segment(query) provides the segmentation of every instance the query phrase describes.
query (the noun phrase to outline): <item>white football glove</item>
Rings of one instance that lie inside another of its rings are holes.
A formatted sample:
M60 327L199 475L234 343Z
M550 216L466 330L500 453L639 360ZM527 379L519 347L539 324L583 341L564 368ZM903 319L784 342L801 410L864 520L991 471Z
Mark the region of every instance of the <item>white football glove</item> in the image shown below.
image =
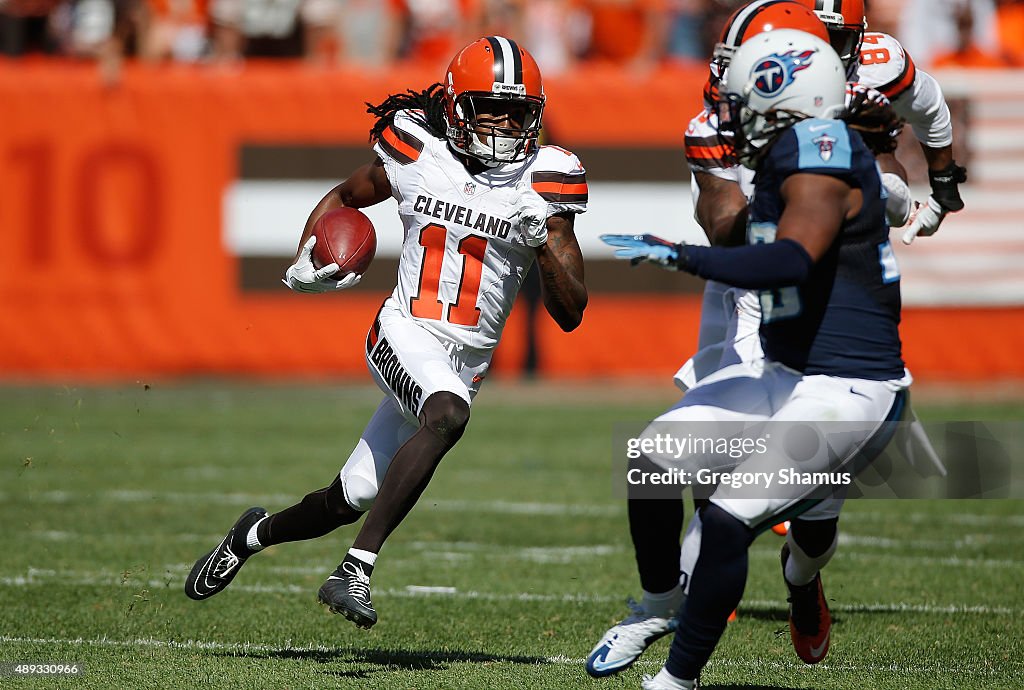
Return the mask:
M336 280L332 278L338 271L339 267L337 263L331 263L319 269L314 268L311 257L313 248L316 242L316 236L310 236L302 248L294 263L289 266L282 281L285 285L296 292L307 293L323 293L348 288L357 284L361 279L360 275L353 273L346 274L340 279Z
M510 201L517 208L510 218L514 226L518 227L526 245L537 248L547 242L547 234L548 203L536 192L529 187L515 192Z
M930 196L924 206L915 201L915 210L911 215L909 228L903 233L902 241L907 245L911 244L916 236L931 236L937 231L948 211Z

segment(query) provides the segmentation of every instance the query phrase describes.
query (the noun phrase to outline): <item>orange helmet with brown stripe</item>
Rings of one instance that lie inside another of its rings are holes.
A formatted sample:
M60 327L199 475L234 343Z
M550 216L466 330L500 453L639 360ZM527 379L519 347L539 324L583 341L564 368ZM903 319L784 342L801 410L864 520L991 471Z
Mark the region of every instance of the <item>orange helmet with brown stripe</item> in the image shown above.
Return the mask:
M714 103L717 99L718 85L723 78L732 56L745 40L755 35L777 29L794 29L804 31L827 41L829 37L825 26L811 10L802 3L791 0L756 0L736 10L728 19L714 48L709 77L704 89L704 99L709 103Z
M499 36L488 36L475 41L458 52L449 66L444 79L444 97L448 139L452 147L491 166L523 160L535 148L540 131L545 99L540 71L533 57L513 40Z
M798 0L813 11L828 29L830 43L839 55L850 74L859 61L861 46L867 23L864 0Z

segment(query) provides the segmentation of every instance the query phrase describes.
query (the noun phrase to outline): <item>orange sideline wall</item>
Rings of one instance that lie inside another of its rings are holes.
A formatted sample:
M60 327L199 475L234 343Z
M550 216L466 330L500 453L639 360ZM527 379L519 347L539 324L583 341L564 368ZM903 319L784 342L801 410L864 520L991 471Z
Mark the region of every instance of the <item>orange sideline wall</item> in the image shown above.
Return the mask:
M0 305L0 377L24 379L117 379L178 374L363 375L363 339L381 298L362 296L309 297L287 292L252 295L238 289L237 259L222 247L222 194L236 175L240 143L364 143L370 122L361 105L408 87L423 87L436 76L410 69L377 73L329 72L298 65L258 64L232 69L128 66L118 87L103 86L92 65L0 61L0 98L4 112L0 135ZM568 336L543 317L539 335L543 373L562 376L669 375L691 352L696 340L700 301L692 297L592 295L583 327ZM595 69L548 82L548 121L563 144L678 144L687 119L697 110L703 71L676 70L638 77ZM1024 308L918 309L905 311L906 358L918 379L967 380L1024 377ZM524 355L524 314L514 313L496 359L500 370L515 372ZM297 237L300 227L280 229Z

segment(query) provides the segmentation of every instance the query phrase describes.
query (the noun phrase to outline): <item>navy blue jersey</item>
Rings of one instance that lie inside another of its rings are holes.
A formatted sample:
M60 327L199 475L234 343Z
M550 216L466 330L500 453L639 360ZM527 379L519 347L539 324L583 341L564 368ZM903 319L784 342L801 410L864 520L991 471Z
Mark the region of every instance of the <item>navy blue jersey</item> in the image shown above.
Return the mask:
M762 317L761 334L765 356L804 373L879 380L899 379L905 374L898 328L901 307L899 270L888 238L889 230L885 215L886 195L874 157L857 134L839 120L810 119L802 121L779 136L758 168L749 216L748 239L750 243L774 241L777 225L785 207L780 188L788 176L800 172L838 177L863 193L863 206L854 218L845 222L837 238L812 269L806 281L798 286L761 292Z

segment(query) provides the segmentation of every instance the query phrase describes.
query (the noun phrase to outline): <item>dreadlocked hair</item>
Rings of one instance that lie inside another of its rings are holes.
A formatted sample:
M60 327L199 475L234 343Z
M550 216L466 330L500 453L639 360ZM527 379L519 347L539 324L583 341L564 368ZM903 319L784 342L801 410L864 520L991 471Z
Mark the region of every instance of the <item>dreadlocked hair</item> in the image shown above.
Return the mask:
M375 142L382 136L385 129L393 123L395 115L398 111L405 110L411 111L411 115L421 123L430 133L439 138L445 138L447 133L447 121L445 115L442 84L434 83L426 89L419 92L411 90L398 94L393 94L376 106L367 102L367 112L378 117L370 131L370 141Z
M905 123L894 110L889 100L882 94L874 89L857 84L848 87L848 93L846 109L841 117L850 127L858 132L869 149L876 155L894 152L897 147L898 137Z

